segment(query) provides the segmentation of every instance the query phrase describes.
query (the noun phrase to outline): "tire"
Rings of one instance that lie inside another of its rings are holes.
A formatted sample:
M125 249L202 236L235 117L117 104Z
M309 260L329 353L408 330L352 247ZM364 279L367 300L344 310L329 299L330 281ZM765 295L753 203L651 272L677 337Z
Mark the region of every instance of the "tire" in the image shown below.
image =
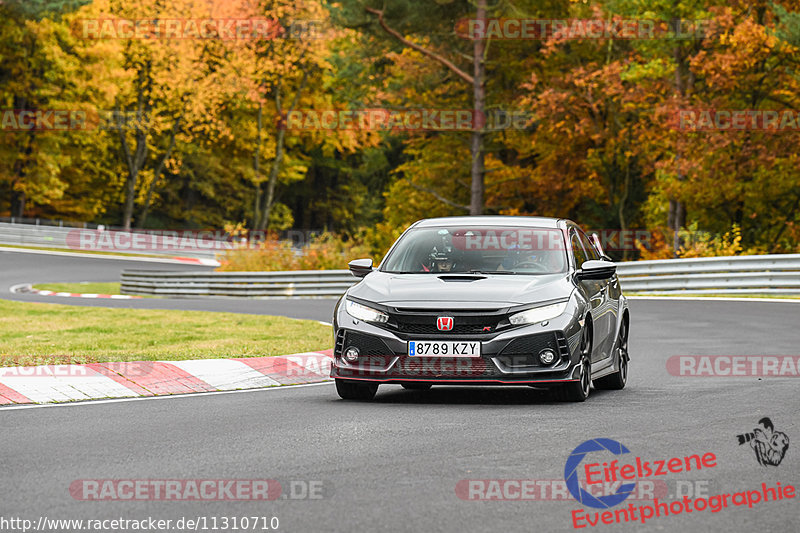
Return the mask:
M368 401L373 399L378 389L378 384L374 383L365 383L349 381L340 379L336 379L335 382L337 392L341 399L349 400Z
M583 402L589 397L591 386L591 370L592 332L591 323L588 323L583 332L581 339L581 358L580 362L581 370L579 381L571 383L552 389L553 394L556 400L564 402Z
M402 383L401 385L404 389L408 390L423 391L429 390L432 388L432 384L428 383L415 383Z
M624 319L621 325L616 344L615 353L618 360L618 371L612 374L605 376L594 381L594 387L599 390L622 390L625 386L627 381L629 366L628 343L628 326Z

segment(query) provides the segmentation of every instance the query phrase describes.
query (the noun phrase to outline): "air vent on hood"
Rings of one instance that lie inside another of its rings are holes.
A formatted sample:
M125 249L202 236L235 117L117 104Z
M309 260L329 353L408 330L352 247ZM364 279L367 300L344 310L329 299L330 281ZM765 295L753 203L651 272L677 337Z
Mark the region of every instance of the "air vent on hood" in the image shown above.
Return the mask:
M483 279L486 279L486 276L470 274L454 274L450 275L442 275L437 277L442 280L448 282L470 282Z

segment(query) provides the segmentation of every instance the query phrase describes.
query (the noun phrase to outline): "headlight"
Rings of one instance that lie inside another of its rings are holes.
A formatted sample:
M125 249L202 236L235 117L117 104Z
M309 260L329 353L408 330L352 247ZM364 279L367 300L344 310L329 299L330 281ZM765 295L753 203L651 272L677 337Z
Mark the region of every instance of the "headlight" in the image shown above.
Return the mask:
M384 323L388 321L388 315L375 309L360 304L350 300L346 300L346 310L348 314L357 319L367 322L371 322Z
M530 309L510 316L509 320L512 325L534 324L555 318L561 315L566 309L568 302L564 302L558 303Z

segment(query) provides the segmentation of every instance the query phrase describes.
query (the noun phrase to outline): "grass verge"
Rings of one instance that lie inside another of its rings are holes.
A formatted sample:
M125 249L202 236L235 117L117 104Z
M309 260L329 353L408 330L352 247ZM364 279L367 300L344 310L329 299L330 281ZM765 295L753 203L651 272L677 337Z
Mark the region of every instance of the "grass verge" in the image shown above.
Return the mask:
M48 283L36 284L32 286L33 289L57 292L79 293L92 294L120 294L120 282L79 282L77 283Z
M331 328L311 320L298 320L282 317L195 311L120 309L85 307L0 300L0 366L14 366L22 364L53 364L53 357L67 358L74 363L112 361L160 360L270 356L328 349L332 346Z

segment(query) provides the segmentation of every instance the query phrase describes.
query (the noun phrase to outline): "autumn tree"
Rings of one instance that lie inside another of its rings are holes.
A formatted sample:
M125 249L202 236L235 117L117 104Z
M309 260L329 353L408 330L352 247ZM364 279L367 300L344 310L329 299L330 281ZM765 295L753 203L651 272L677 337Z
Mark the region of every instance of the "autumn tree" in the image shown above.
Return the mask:
M85 1L46 1L24 2L13 0L0 4L0 108L10 111L47 112L56 110L67 111L86 110L83 100L94 95L86 88L92 76L88 73L96 63L96 58L86 55L70 31L64 17ZM29 213L60 213L84 220L95 216L103 209L99 206L106 198L97 186L104 178L102 171L85 173L78 170L92 168L94 163L86 160L86 135L80 132L32 130L15 132L12 124L3 124L3 141L0 145L0 190L7 198L11 216L22 217Z

